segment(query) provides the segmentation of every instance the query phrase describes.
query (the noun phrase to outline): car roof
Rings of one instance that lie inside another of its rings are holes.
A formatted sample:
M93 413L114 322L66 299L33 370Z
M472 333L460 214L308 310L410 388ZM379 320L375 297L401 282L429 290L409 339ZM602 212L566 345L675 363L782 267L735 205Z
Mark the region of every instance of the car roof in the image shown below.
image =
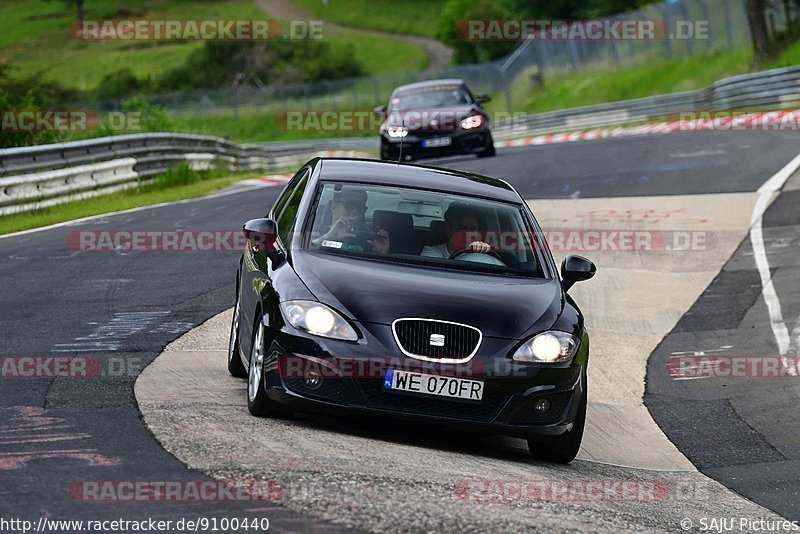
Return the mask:
M463 79L436 79L434 80L429 80L398 86L393 90L393 94L402 91L417 89L439 85L466 85Z
M516 191L505 181L495 178L478 175L456 170L393 162L361 159L331 158L320 158L320 167L319 180L326 181L354 182L434 190L511 202L518 204L522 202Z

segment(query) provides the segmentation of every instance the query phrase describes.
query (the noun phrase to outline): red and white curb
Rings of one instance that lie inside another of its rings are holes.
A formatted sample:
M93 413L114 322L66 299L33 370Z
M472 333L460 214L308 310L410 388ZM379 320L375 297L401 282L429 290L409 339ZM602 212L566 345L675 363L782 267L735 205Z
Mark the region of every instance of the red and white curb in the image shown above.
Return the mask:
M258 185L264 187L269 187L283 185L291 179L292 175L278 174L240 181L239 184L246 185ZM321 157L330 158L334 157L353 158L370 158L371 154L362 151L342 150L337 151L320 151L315 153L310 157Z
M688 120L666 121L659 123L626 127L604 128L531 137L495 142L495 147L500 148L551 144L609 138L680 132L701 131L800 131L800 110L781 111L738 114L727 112L694 113L694 115L706 115L710 117Z
M292 175L272 175L252 179L244 180L238 183L245 185L259 185L264 187L268 187L282 185L289 181Z

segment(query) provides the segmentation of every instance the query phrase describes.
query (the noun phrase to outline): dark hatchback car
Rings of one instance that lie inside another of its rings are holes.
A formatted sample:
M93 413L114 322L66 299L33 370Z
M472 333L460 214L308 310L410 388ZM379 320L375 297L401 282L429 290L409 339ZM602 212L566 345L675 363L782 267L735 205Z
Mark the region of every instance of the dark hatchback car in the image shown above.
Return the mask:
M466 429L527 438L534 457L569 463L579 451L586 415L589 342L582 314L567 292L572 283L593 277L596 266L578 255L565 258L560 275L532 212L516 191L503 180L436 168L361 160L313 159L292 178L266 218L250 220L243 226L249 244L240 261L228 360L231 375L248 379L248 409L256 416L273 416L298 411L406 417Z
M414 159L465 154L474 154L480 157L495 156L495 150L489 124L489 116L481 106L491 99L486 95L474 96L462 79L439 79L399 86L393 91L388 106L380 106L373 111L383 120L380 129L380 155L382 160L409 161Z

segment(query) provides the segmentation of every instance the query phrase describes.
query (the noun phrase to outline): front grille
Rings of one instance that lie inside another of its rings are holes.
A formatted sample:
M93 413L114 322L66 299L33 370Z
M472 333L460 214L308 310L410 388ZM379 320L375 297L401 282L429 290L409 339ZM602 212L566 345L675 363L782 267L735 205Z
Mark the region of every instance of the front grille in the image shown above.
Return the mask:
M362 379L358 381L365 403L368 407L410 414L427 415L471 421L491 422L507 402L511 395L486 388L483 398L480 402L438 398L427 395L419 395L390 391L383 388L383 381L372 379Z
M398 319L393 324L393 330L396 341L405 354L413 357L436 360L451 360L466 361L474 355L480 344L482 337L481 332L476 328L467 325L427 319ZM441 346L437 345L432 339L437 339L441 342Z
M552 424L561 421L564 417L573 395L573 391L566 391L547 395L539 396L529 400L512 415L510 421L513 424ZM549 398L551 404L551 408L547 413L541 414L535 411L534 406L535 401L543 397Z

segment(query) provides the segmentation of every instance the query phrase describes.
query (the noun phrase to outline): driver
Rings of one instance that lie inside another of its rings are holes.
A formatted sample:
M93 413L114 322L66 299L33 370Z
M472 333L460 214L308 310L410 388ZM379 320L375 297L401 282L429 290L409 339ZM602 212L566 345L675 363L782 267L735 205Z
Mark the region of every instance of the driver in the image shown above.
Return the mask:
M352 224L358 222L363 223L367 207L367 191L341 190L334 192L330 205L333 223L325 233L311 242L319 246L325 241L332 241L341 242L347 238L357 237L350 230ZM373 252L380 254L388 254L390 247L390 240L387 230L378 228L375 238L367 241Z
M491 246L481 241L473 241L468 245L464 244L466 232L477 232L479 228L479 212L465 203L455 203L448 208L444 216L445 224L444 228L447 241L439 245L425 246L421 252L421 256L436 258L449 258L452 253L470 247L474 253L487 253L491 251Z

